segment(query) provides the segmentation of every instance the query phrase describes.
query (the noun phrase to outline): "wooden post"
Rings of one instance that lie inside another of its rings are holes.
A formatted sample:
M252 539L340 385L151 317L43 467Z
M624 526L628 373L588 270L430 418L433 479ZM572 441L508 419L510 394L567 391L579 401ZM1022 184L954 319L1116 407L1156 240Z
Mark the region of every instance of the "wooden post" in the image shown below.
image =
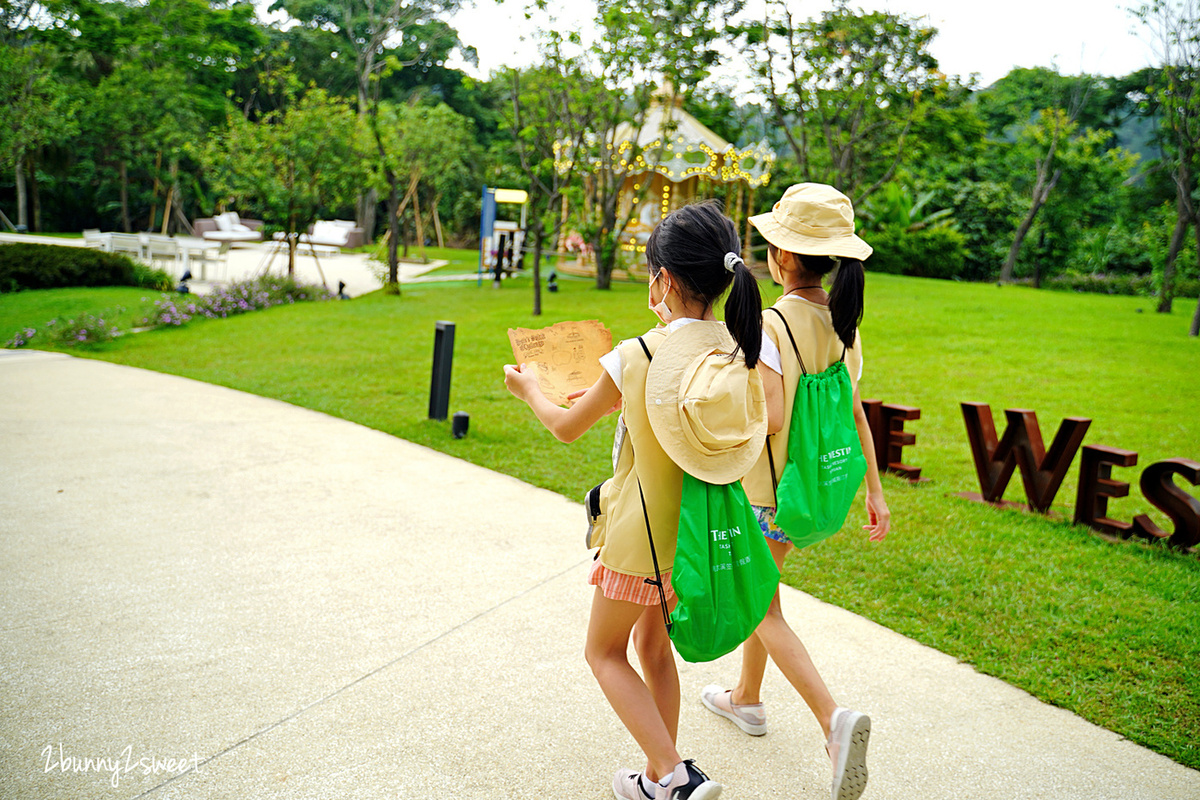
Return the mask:
M554 243L555 250L558 251L562 250L561 243L562 236L567 230L566 226L568 218L568 198L565 189L562 196L562 201L561 222L559 230L559 240Z
M418 245L421 255L422 261L428 261L425 250L423 221L419 201L419 191L415 191L413 196L415 223Z
M157 201L160 182L158 177L161 165L162 154L160 150L156 155L155 170L155 176L152 191L152 201L147 229L152 231L155 226L157 218Z
M748 195L748 200L745 217L745 234L743 240L743 261L750 265L752 256L751 249L751 229L750 218L752 215L755 193L755 189L750 187ZM739 185L739 207L741 201Z
M444 239L438 209L440 202L441 195L439 194L435 199L432 210L432 218L439 248L445 248Z

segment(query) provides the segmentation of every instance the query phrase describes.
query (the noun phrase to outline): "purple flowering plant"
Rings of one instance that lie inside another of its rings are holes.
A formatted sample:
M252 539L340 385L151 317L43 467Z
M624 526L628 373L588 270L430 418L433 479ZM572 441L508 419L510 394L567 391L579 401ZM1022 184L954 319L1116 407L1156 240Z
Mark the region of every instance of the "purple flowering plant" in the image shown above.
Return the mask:
M138 322L134 332L163 327L177 327L197 318L223 318L280 305L291 304L300 301L317 301L333 299L333 294L324 287L301 284L286 278L275 276L262 276L255 279L233 283L217 288L209 295L163 293L154 303L152 311ZM110 318L124 313L125 308L118 308L115 312L105 311L101 315L87 314L74 319L48 321L41 330L30 327L19 329L4 345L7 349L25 347L38 339L63 347L111 341L125 334Z

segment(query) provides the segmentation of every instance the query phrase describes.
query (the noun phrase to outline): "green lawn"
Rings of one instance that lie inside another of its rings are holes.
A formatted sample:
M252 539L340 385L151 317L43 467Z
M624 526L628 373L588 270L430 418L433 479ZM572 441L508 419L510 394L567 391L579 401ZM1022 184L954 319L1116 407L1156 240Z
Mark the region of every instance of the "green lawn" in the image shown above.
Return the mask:
M851 523L843 534L792 557L785 578L794 585L943 651L1196 769L1200 764L1200 559L1136 543L1113 544L1069 524L1078 472L1072 470L1056 498L1053 520L960 501L952 492L978 490L958 403L989 402L1003 430L1003 408L1036 409L1047 443L1064 415L1094 419L1085 442L1135 450L1140 467L1113 471L1133 486L1131 498L1110 502L1110 515L1123 520L1149 509L1136 487L1141 466L1172 456L1200 460L1200 342L1185 335L1192 307L1185 301L1174 315L1157 315L1147 299L1069 294L868 274L862 395L921 408L922 418L906 425L918 438L904 457L933 482L916 488L890 477L884 482L895 519L886 543L870 545ZM567 319L602 319L618 339L640 334L651 325L644 286L618 283L611 292L596 292L587 281L563 279L558 294L543 293L544 316L534 318L528 278L517 278L496 291L488 284L408 284L399 298L374 294L347 302L303 304L134 336L76 351L81 355L170 372L269 396L343 417L504 472L575 498L610 472L612 418L571 446L556 443L503 387L501 365L511 359L505 328L536 327ZM426 419L434 324L440 319L457 322L451 410L471 413L470 436L452 440L448 423ZM35 296L0 295L0 324L11 327ZM1016 476L1006 498L1023 499Z

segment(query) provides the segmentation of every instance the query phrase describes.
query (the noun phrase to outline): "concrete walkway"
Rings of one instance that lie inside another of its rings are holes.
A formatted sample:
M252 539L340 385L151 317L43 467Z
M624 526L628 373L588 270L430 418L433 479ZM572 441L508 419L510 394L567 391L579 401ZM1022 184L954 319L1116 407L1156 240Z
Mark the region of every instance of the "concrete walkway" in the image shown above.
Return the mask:
M59 355L0 350L0 798L298 798L609 798L611 774L621 766L640 767L637 748L609 708L581 657L590 601L580 505L516 480L353 424L289 405L185 379ZM1200 797L1200 775L841 609L787 588L783 604L840 701L872 713L871 780L865 799L1195 800ZM681 751L726 785L729 798L827 798L829 774L818 726L773 667L767 674L770 733L754 740L703 709L697 698L702 685L736 676L737 654L709 664L682 664Z

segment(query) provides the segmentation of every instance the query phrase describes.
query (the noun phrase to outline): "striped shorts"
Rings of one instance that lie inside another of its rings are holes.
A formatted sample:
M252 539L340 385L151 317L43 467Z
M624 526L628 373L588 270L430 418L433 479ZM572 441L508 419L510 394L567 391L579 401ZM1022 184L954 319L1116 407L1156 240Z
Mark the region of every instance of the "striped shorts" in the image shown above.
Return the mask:
M616 572L605 567L597 557L594 561L587 580L588 584L600 587L604 596L609 599L623 601L648 606L660 604L658 588L648 582L642 577ZM665 569L661 574L666 599L669 605L674 595L670 582L671 569Z

